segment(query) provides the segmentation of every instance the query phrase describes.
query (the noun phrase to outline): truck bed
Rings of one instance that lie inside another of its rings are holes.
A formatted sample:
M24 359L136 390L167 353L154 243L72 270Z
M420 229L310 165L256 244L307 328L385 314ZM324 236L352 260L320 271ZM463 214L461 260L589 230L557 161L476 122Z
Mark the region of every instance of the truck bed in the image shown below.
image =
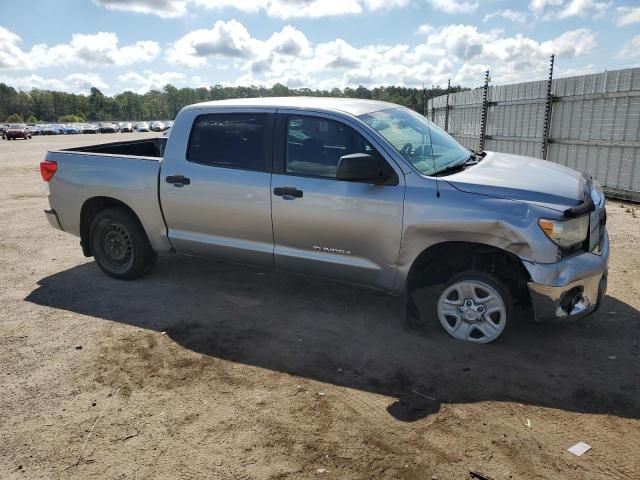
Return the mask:
M155 138L108 143L88 146L77 147L61 150L68 152L80 152L100 154L107 154L123 156L136 156L145 157L162 158L163 156L167 138L164 137L160 138Z
M56 213L60 226L64 231L79 236L81 232L81 213L83 205L89 200L114 199L129 207L136 214L146 231L150 242L155 251L160 253L168 251L170 247L166 234L166 229L159 204L158 187L159 176L166 139L162 138L118 142L73 148L47 152L45 158L57 163L57 172L49 182L49 204Z

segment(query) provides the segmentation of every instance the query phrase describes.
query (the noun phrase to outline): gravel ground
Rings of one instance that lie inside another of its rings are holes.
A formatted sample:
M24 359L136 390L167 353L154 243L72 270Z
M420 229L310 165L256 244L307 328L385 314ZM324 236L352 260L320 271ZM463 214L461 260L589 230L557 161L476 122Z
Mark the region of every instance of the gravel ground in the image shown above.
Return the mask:
M48 206L37 166L46 150L143 136L136 134L41 137L0 143L0 478L235 479L463 479L474 469L494 479L640 479L640 208L610 201L608 210L612 251L609 292L599 313L575 325L532 325L521 321L497 345L469 345L451 340L436 327L420 336L403 328L400 300L381 293L321 280L192 258L164 257L148 277L131 283L108 279L81 252L77 238L50 228L41 211ZM594 448L580 458L565 450L580 440Z

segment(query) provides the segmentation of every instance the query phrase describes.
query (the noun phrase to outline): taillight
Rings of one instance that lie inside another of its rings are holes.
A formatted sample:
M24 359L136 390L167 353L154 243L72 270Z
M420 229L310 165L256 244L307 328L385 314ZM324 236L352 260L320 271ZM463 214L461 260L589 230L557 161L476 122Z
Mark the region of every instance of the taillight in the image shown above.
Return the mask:
M48 160L43 160L45 161L40 162L40 172L43 179L46 182L50 181L52 177L53 177L57 170L57 162Z

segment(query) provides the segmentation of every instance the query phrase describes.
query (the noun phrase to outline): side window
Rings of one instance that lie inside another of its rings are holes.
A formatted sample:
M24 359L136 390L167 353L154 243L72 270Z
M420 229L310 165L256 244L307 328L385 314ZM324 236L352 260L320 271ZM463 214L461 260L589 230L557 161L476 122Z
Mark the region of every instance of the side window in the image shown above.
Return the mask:
M187 152L187 160L207 165L265 171L267 170L267 160L269 156L266 131L267 118L265 114L210 114L199 116L194 123L192 130Z
M340 122L322 118L306 116L289 116L287 121L286 144L286 172L301 175L331 178L335 178L340 157L354 153L367 153L373 155L378 155L374 148L358 133L350 127Z

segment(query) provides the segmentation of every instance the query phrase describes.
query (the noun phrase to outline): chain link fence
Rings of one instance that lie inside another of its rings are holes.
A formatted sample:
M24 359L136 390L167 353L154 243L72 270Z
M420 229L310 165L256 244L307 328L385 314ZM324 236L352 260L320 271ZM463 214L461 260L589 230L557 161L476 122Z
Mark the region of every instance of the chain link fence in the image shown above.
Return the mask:
M482 142L482 122L485 121L484 148L488 150L542 158L590 173L603 185L610 196L640 202L640 68L627 69L551 80L551 95L547 94L548 80L488 87L486 102L483 102L483 88L440 96L427 100L427 116L441 127L445 128L461 143L471 149L478 149ZM548 130L548 143L545 150L545 126Z

